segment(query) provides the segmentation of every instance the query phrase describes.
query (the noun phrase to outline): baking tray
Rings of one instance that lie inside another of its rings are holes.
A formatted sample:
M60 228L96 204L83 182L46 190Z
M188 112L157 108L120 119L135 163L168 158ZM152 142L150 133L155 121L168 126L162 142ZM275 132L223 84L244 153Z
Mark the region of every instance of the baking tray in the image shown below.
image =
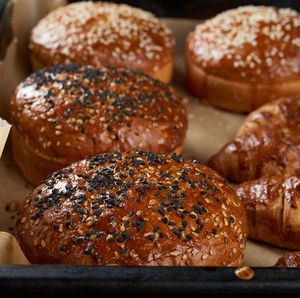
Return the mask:
M211 268L191 267L114 267L81 266L17 265L0 265L0 297L8 297L12 295L49 296L84 294L96 294L101 297L114 296L174 296L189 294L206 297L218 294L228 297L242 296L247 297L272 295L277 297L288 296L299 296L300 290L300 269L272 268L267 266L275 264L274 260L283 254L284 250L249 241L246 252L246 261L249 265L254 264L255 277L249 281L243 281L236 277L234 273L235 268L229 268L215 267ZM200 20L172 19L164 19L171 28L186 28L176 32L177 46L175 71L172 84L179 93L188 100L189 128L184 154L186 158L195 158L205 163L209 157L217 151L225 142L233 137L236 130L242 122L245 115L237 114L221 111L205 105L200 105L198 101L192 98L186 87L183 53L183 44L187 31L192 30L194 26ZM17 64L17 59L21 57L20 69L27 71L13 72L15 65L8 69L13 71L0 78L0 80L7 80L7 84L3 85L8 93L14 89L18 82L28 75L28 57L27 47L21 47L28 41L28 35L25 31L36 23L38 19L47 11L50 1L44 0L14 0L19 6L19 12L26 8L36 8L30 19L30 24L23 19L19 19L19 24L15 24L18 35L18 41L14 38L9 45L7 55L17 58L11 61ZM0 184L5 186L12 182L3 170L7 166L7 173L16 175L19 180L16 186L11 186L15 191L10 193L11 198L24 200L22 194L30 192L31 187L24 180L13 163L10 152L10 144L8 143L0 164ZM3 222L10 222L11 215L2 212L2 208L0 203L0 230L3 230ZM5 107L0 111L5 113L9 96L2 96L0 106ZM3 17L7 16L5 12L11 13L7 6L3 11ZM214 148L209 147L214 140ZM39 8L33 6L39 2ZM259 267L263 260L264 267ZM205 125L210 121L213 125Z

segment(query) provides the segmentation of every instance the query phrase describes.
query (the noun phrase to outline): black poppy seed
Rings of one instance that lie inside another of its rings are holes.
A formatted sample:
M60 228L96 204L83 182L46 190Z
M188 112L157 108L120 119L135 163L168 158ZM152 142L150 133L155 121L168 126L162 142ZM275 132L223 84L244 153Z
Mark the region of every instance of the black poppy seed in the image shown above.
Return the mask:
M212 229L212 234L215 235L216 235L217 232L216 229Z
M181 232L177 229L175 229L174 232L179 239L183 238L182 237L182 235Z
M200 233L204 227L204 224L201 224L195 231L196 233Z
M135 211L131 211L129 214L129 217L131 217L135 216Z
M173 209L173 207L168 207L167 210L169 212L171 212Z
M189 216L190 218L195 219L196 217L197 216L193 214L189 214Z
M95 210L94 210L93 214L97 216L101 215L102 213L102 209L100 208Z
M149 240L154 241L155 239L156 238L152 235L149 235L148 238Z
M163 207L161 207L156 210L163 216L165 215L165 212Z
M235 222L234 218L231 216L230 215L230 220L233 224Z
M154 229L154 232L158 232L160 229L159 225L158 227L157 225Z
M116 216L111 216L110 219L111 222L116 221Z
M182 219L185 219L185 215L184 214L179 212L179 211L176 212L177 216L178 216Z
M163 221L164 224L168 224L168 220L167 217L163 217L162 221Z
M127 240L126 239L121 237L120 236L117 240L118 242L123 243Z
M130 250L126 247L124 247L122 250L122 254L125 254Z
M164 238L165 236L166 235L162 232L159 233L159 234L161 238Z
M167 224L171 226L176 226L176 223L173 221L171 221Z
M182 225L185 229L187 226L187 221L182 221Z
M158 191L154 193L155 198L156 197L160 195L160 192Z
M130 233L124 232L120 233L125 237L127 238L131 238L132 236L132 234Z
M61 252L62 251L65 251L66 245L64 244L63 243L60 247Z
M193 239L191 235L186 235L186 237L188 240L192 240Z
M59 229L59 225L58 224L54 224L53 226L55 229Z
M180 194L181 198L185 198L183 199L187 198L187 196L184 192L180 192Z

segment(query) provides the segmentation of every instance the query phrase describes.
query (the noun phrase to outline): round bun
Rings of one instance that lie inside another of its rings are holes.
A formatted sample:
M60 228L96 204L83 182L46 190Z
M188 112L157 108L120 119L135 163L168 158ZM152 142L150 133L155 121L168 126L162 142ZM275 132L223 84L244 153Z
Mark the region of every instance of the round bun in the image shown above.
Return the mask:
M173 152L182 153L187 127L187 119L185 107L180 97L176 95L171 87L142 73L128 69L120 69L105 67L86 66L78 64L56 66L38 71L25 79L17 88L11 100L12 136L13 151L14 159L28 181L37 186L49 174L87 156L92 156L103 152L126 151L134 150L138 148L146 151L171 153Z
M108 3L79 2L56 9L41 20L32 31L29 44L32 64L34 70L59 64L74 62L94 65L103 65L115 67L126 67L147 73L155 78L167 83L171 80L173 69L173 59L175 48L175 43L170 31L163 22L150 13L130 6Z
M38 264L123 265L226 266L238 266L242 264L247 236L247 227L245 214L241 203L231 186L217 173L195 161L185 161L178 155L174 154L170 156L139 151L127 153L116 153L98 155L89 160L85 159L51 175L27 197L16 222L15 235L25 255L31 263Z
M296 252L289 252L284 255L280 258L279 258L277 262L274 266L275 267L290 267L299 268L300 266L300 252L298 251L294 251Z
M272 7L256 6L246 6L224 12L213 18L197 26L194 31L190 33L186 41L186 50L185 54L187 71L188 83L191 90L195 95L206 100L213 105L225 109L237 112L247 112L255 109L265 103L281 96L288 96L292 97L300 95L300 17L298 13L290 9L279 9Z

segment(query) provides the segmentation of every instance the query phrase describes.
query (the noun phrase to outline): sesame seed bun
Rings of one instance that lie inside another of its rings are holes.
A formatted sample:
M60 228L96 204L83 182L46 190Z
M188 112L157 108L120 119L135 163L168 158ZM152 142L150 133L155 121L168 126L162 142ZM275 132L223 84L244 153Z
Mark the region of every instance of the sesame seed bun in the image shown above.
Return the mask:
M27 197L16 222L15 235L24 253L30 262L36 264L126 265L209 266L238 266L242 264L247 236L246 217L241 203L231 186L217 173L195 161L186 161L176 154L170 156L139 151L123 153L103 154L90 159L85 159L51 175Z
M128 69L88 66L77 64L55 66L38 71L26 78L17 88L11 99L11 120L13 124L12 139L14 159L28 181L36 185L49 174L87 156L93 156L101 152L128 151L138 148L147 151L171 153L173 152L182 153L187 127L187 120L186 111L181 98L175 93L171 87L142 73Z
M102 65L116 67L126 67L147 73L155 78L167 83L171 80L173 69L173 59L175 48L174 39L170 31L163 22L150 13L130 6L101 2L81 2L68 5L57 9L50 13L39 22L32 31L29 45L32 64L34 70L54 65L75 62L94 65Z
M293 97L299 95L300 91L300 17L298 13L290 9L279 9L272 7L256 6L246 6L227 11L199 25L187 36L185 54L188 83L191 90L195 95L206 100L213 105L225 109L237 112L247 112L255 109L267 102L282 96L288 96Z

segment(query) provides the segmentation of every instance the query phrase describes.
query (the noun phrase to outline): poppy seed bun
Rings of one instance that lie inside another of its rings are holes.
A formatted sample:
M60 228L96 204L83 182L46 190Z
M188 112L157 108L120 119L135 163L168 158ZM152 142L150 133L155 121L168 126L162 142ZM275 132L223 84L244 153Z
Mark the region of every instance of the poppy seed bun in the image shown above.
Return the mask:
M237 112L249 112L270 101L283 96L293 97L300 95L300 16L296 11L289 9L278 9L273 7L255 6L246 6L226 11L203 23L198 25L194 31L190 33L186 41L186 60L188 83L192 92L201 98L205 99L214 106Z
M107 67L97 67L74 64L56 66L38 71L26 78L17 88L11 100L10 106L13 126L12 133L12 139L14 159L28 181L36 185L49 174L87 156L93 156L101 152L128 151L138 148L146 151L170 153L174 152L181 153L184 144L187 127L187 120L185 107L180 97L176 95L171 87L142 73L128 69L119 69Z
M173 69L173 60L175 48L174 39L170 31L163 22L150 13L130 6L101 2L81 2L72 4L56 9L41 20L32 31L30 39L30 52L33 69L35 70L54 65L74 62L94 65L105 65L115 67L126 67L147 73L155 78L167 83L171 80Z
M242 264L247 236L246 217L241 203L231 186L217 173L195 161L185 161L178 155L155 154L137 151L135 152L104 154L96 156L89 160L85 159L51 175L27 197L16 223L15 235L24 253L30 262L36 264L129 265L145 265L238 266Z

